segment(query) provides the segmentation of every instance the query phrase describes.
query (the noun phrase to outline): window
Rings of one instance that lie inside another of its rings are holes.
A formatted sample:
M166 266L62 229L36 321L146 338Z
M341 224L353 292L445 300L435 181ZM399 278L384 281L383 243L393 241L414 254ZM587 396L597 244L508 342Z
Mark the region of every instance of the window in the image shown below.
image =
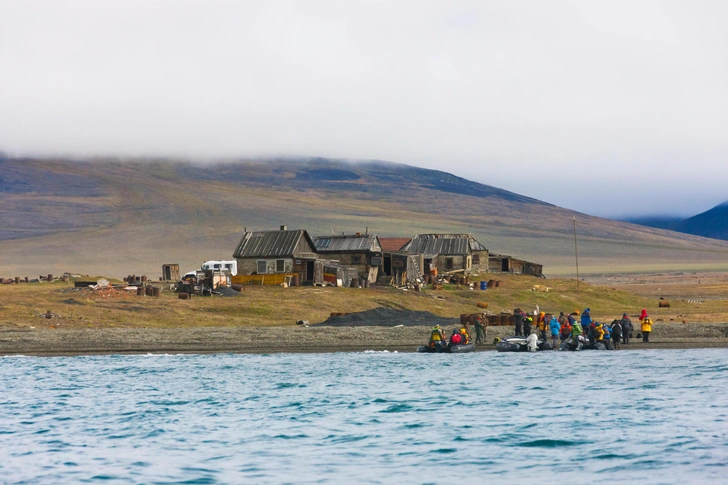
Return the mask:
M219 264L214 264L214 266L213 266L215 270L219 270L221 269L221 265Z
M277 260L276 261L276 272L284 272L285 270L285 264L284 266L285 261L281 259Z
M453 258L451 257L449 257L445 259L445 265L447 270L452 270L453 268Z
M232 268L232 264L228 264L230 263L226 264L225 263L225 268L229 270L233 269Z
M257 261L257 273L260 274L267 274L267 262L264 260L260 261Z
M353 255L352 258L352 264L361 264L361 256L359 255Z
M478 265L476 264L480 264L480 255L477 253L476 253L472 255L472 263Z

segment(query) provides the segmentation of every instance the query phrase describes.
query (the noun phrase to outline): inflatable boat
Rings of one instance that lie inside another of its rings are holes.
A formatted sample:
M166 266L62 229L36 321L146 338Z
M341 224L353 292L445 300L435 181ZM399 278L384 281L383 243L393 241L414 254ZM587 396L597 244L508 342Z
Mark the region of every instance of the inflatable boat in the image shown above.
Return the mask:
M581 335L575 340L571 337L570 337L563 341L559 347L559 351L570 351L593 350L606 350L606 346L602 343L597 342L592 345L588 339Z
M553 350L553 347L551 343L547 341L539 341L537 335L532 334L527 337L515 336L502 339L496 345L496 350L500 352L531 352L547 350Z
M468 344L464 344L438 348L422 345L417 348L417 352L424 353L465 353L474 351L474 346L473 342Z

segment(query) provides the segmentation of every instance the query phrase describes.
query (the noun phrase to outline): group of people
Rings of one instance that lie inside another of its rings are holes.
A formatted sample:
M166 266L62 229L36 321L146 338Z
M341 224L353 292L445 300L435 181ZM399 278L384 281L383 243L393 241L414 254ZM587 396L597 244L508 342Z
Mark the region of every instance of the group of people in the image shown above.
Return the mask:
M440 325L436 325L432 330L428 346L438 350L449 349L455 345L466 345L471 343L470 334L466 323L454 328L448 342ZM475 320L476 339L474 343L484 343L485 339L485 325L481 317Z
M554 348L559 340L563 341L570 337L576 339L582 335L589 339L591 345L601 343L608 349L619 350L622 344L628 344L634 329L633 324L627 313L623 313L622 318L613 320L611 324L597 322L591 318L590 309L586 308L581 314L576 311L566 316L562 311L558 317L544 312L534 311L532 315L519 309L514 310L516 336L529 336L533 331L534 323L542 341L547 341L550 335ZM652 330L652 322L644 308L639 318L640 322L640 331L644 342L649 342L649 336Z

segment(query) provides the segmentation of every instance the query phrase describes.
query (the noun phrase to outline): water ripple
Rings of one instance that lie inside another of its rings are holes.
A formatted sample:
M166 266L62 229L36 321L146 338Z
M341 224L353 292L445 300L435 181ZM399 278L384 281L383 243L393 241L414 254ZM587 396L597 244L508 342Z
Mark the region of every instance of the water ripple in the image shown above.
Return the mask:
M221 483L509 483L578 484L588 481L598 483L723 483L728 459L728 351L721 349L693 351L643 351L571 354L554 352L532 355L484 353L450 356L386 353L349 353L298 355L166 355L0 358L0 482L17 484L98 483L216 484Z

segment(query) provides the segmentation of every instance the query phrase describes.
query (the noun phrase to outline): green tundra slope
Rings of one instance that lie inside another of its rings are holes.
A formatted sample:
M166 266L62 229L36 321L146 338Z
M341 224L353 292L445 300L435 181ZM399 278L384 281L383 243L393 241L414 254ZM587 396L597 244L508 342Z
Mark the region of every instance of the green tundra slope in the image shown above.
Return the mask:
M382 236L409 236L424 232L472 232L489 250L545 264L546 275L573 274L574 250L572 217L576 215L581 273L728 269L728 243L694 236L583 215L507 191L465 180L446 173L385 162L350 162L320 159L230 163L198 165L173 160L137 161L99 160L93 162L45 159L0 159L0 276L30 276L68 271L121 277L129 273L158 275L162 263L179 263L183 271L197 267L205 259L229 258L244 228L251 230L277 229L280 225L307 229L313 235L367 230Z

